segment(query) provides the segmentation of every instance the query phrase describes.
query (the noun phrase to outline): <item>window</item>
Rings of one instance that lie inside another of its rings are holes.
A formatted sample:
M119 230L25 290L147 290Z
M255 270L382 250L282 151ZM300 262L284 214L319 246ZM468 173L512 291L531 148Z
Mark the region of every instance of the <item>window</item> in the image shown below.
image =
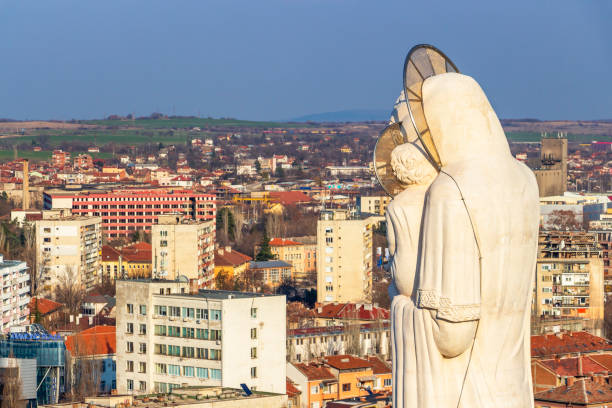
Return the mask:
M162 336L166 336L167 331L165 325L155 325L155 330L154 328L155 334L155 335Z
M333 257L329 256L325 257L325 262L330 263L334 262L333 261Z
M251 308L251 317L253 318L257 318L257 308Z
M140 305L140 315L146 315L146 305Z
M183 307L182 310L182 317L185 318L194 318L195 314L194 313L194 309L192 308Z
M142 354L146 353L146 348L147 344L145 343L140 343L139 346L139 352Z
M127 381L127 390L132 391L134 388L134 384L133 380L129 379Z
M133 304L126 304L127 312L129 314L133 314Z
M154 353L158 355L166 355L167 353L167 346L164 344L154 344Z
M251 378L257 378L257 367L251 367L250 371L251 373Z
M179 365L175 365L171 364L169 365L168 366L168 373L169 375L173 375L180 376L181 371Z
M184 347L186 346L182 347L182 357L191 358L192 358L195 356L194 347Z
M221 320L221 310L210 309L210 320Z
M125 363L127 363L126 370L128 372L133 372L134 370L134 362L129 360Z
M216 330L212 329L214 330L210 330L210 340L221 340L221 332L220 330Z
M194 377L194 367L192 366L184 366L183 369L183 376L188 377Z
M209 359L212 360L221 360L221 350L217 349L210 349L209 352Z
M257 328L251 328L251 339L257 339Z
M195 329L193 328L187 327L183 327L182 330L182 337L185 338L194 338L195 336Z
M326 237L326 244L332 244L333 242L333 237Z
M208 329L196 329L196 338L199 339L207 339L209 338L209 334Z
M342 391L347 392L345 391L350 391L351 389L351 384L349 383L344 383L346 384L342 384Z
M162 316L167 316L167 308L166 306L156 305L154 307L154 311L155 315ZM163 291L163 289L159 289L162 291Z
M196 357L199 359L208 359L208 349L204 348L197 348L196 351Z
M170 306L169 309L169 316L172 317L180 317L180 307Z
M209 369L210 377L212 379L221 380L222 378L222 373L220 369L211 369L213 368Z
M126 350L128 353L132 353L134 351L133 342L127 342L126 349Z
M176 345L168 345L168 355L173 356L180 356L180 346Z
M144 335L146 334L146 324L140 324L139 329L139 334Z
M139 390L142 391L146 391L146 382L144 381L139 381Z
M251 350L251 358L253 359L257 358L257 349L256 347L252 347Z
M196 373L198 378L207 379L208 377L208 369L206 368L202 368L198 367L196 370Z
M169 326L167 327L168 331L168 336L173 337L180 337L180 327L176 326Z
M203 319L207 320L208 318L208 309L196 309L196 319Z
M161 240L160 243L160 247L167 247L167 241L165 240Z
M316 385L312 386L311 385L311 389L310 393L313 394L318 394L319 392L319 387Z
M155 365L157 374L167 374L167 365L162 363L156 363Z
M392 385L392 379L388 378L386 379L384 379L384 387L391 387Z
M331 227L325 227L325 233L331 233L333 232L333 228Z
M133 323L128 323L130 322L126 323L126 333L131 334L133 334L134 330L133 329Z
M146 362L140 362L139 365L139 373L146 373Z

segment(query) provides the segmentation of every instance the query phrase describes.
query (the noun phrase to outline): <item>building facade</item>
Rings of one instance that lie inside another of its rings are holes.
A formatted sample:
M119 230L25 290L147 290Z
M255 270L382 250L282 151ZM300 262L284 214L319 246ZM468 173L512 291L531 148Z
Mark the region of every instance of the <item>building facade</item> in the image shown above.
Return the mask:
M293 277L299 282L307 281L310 276L316 274L316 243L306 243L297 241L292 239L278 238L272 238L269 244L272 253L276 259L291 263L293 271Z
M112 238L127 236L135 231L150 231L152 226L158 222L158 217L165 214L180 213L195 220L214 220L216 215L215 197L213 194L199 193L192 190L166 189L126 189L107 191L85 191L73 192L57 190L45 192L43 198L45 209L69 209L75 214L102 217L102 226L105 234Z
M372 289L372 229L374 222L372 218L354 218L345 210L333 210L331 211L322 211L317 226L317 299L318 303L333 302L370 302Z
M27 323L29 314L30 290L30 277L28 272L28 268L25 262L19 261L5 260L0 254L0 280L2 291L2 310L0 324L0 333L7 333L11 327Z
M377 215L384 216L386 211L387 205L391 202L392 197L385 195L378 196L361 196L357 197L357 206L359 211L363 213L375 214Z
M100 256L102 237L102 219L98 217L72 216L57 216L53 213L43 212L43 219L35 221L37 250L36 255L39 277L38 289L45 293L51 293L60 278L66 276L70 279L76 280L87 289L91 289L99 282L100 274Z
M554 316L559 318L580 317L588 319L595 323L595 327L601 326L603 322L604 308L604 273L601 249L597 242L596 233L577 232L547 231L540 234L539 255L536 268L535 296L533 305L536 316Z
M188 281L142 280L117 280L117 327L116 331L117 363L117 389L119 394L149 394L153 392L167 392L182 385L193 386L218 386L239 388L242 382L253 389L284 394L286 385L285 332L286 309L284 296L270 296L240 292L203 290L195 291Z
M567 159L568 155L567 150L568 143L567 139L558 137L554 138L543 137L541 143L541 156L540 158L541 164L540 168L534 170L539 189L540 197L559 195L563 194L567 189Z
M153 263L153 269L157 277L174 280L182 275L196 282L199 287L213 288L214 284L214 260L215 226L214 221L199 221L190 219L181 215L164 215L158 217L158 224L153 225L151 235Z

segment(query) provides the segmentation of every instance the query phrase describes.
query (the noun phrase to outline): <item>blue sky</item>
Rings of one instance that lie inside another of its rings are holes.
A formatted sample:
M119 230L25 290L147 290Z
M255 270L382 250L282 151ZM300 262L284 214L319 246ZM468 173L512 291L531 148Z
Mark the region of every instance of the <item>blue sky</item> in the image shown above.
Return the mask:
M464 73L475 77L482 85L501 118L578 119L612 119L612 2L608 0L425 1L345 0L173 0L37 1L25 0L0 0L0 117L20 119L45 119L96 118L114 113L143 115L155 112L262 120L287 119L313 113L357 109L390 110L401 88L403 60L412 44L432 43L447 53Z

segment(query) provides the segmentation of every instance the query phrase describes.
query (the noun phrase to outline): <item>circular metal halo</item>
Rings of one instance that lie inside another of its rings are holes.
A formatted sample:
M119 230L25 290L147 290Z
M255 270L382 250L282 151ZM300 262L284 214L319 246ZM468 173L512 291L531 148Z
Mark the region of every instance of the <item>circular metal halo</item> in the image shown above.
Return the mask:
M409 115L417 135L432 164L439 171L441 167L441 161L432 138L430 130L425 117L423 108L422 85L427 78L444 73L452 72L459 73L458 67L441 51L432 45L424 44L420 44L413 47L409 52L405 60L404 69L404 87L405 99L408 109Z
M408 142L407 138L402 132L402 126L401 122L397 122L386 127L381 133L378 139L374 150L373 161L375 174L379 182L385 191L389 196L393 197L403 191L407 186L399 181L396 177L391 166L391 153L395 147Z

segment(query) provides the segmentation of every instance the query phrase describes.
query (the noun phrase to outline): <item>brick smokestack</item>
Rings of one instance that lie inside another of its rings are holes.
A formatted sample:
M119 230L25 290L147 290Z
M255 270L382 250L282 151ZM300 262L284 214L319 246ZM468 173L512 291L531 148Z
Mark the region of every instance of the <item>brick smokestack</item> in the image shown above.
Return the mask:
M23 159L22 164L23 176L22 189L23 187L22 208L24 210L28 210L30 207L29 184L29 162L27 159Z

